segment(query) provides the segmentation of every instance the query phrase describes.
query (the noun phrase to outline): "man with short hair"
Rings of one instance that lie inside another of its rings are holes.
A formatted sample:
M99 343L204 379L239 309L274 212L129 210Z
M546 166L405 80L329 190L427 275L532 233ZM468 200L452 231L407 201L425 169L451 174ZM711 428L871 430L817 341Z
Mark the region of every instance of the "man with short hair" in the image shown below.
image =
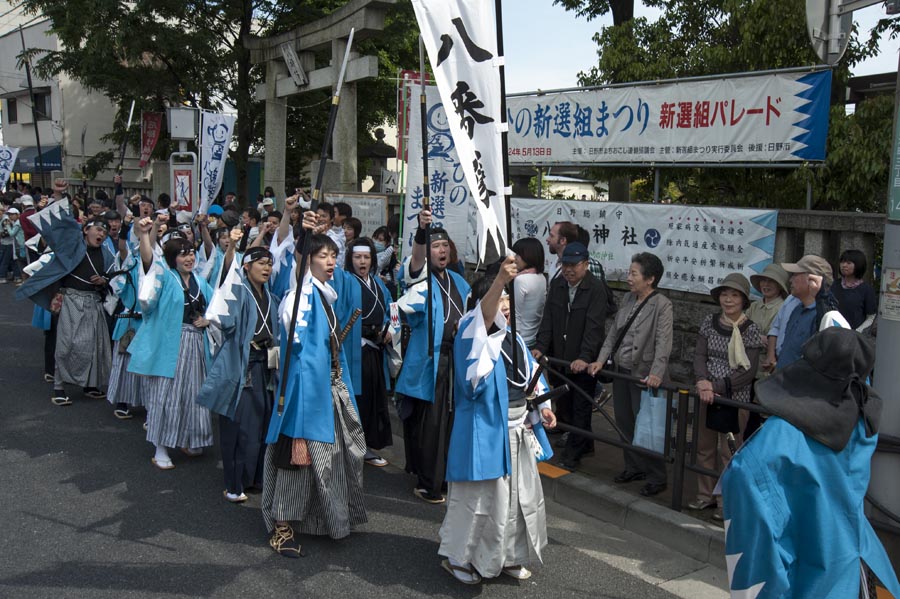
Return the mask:
M562 262L561 259L564 251L567 244L578 240L578 228L574 223L567 221L559 221L552 226L549 234L546 240L548 247L550 253L557 256L557 263L551 268L550 279L551 281L559 276Z
M769 330L768 337L776 339L774 346L770 343L769 356L777 371L801 358L803 344L818 331L821 320L825 312L834 308L834 299L829 289L833 281L833 271L831 265L824 258L814 255L805 255L797 263L784 263L780 265L790 274L790 286L791 296L786 299Z
M589 272L587 247L576 241L567 243L560 257L561 275L551 281L540 325L532 354L538 359L545 355L570 362L568 377L583 391L593 398L596 381L586 370L587 366L597 355L603 343L607 301L605 286ZM557 400L556 412L558 420L584 430L591 431L592 403L572 389ZM562 466L573 469L578 466L583 456L593 453L593 441L580 435L568 434L562 457Z
M352 207L345 202L339 202L334 204L334 214L333 223L335 227L342 227L348 217L349 218L353 216Z
M335 211L333 206L326 202L320 202L317 208L318 221L319 225L317 232L324 233L338 245L337 266L342 268L345 263L346 239L342 227L334 227L334 217Z

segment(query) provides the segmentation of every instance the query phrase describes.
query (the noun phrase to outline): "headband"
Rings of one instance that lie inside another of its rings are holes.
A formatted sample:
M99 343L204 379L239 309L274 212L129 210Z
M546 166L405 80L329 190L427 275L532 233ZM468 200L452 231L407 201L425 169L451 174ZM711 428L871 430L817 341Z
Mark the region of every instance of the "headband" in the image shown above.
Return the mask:
M173 240L182 239L186 240L186 238L183 234L176 230L165 233L161 239L161 242L164 246L168 242Z
M260 247L254 247L247 251L242 258L242 265L248 264L267 258L273 261L273 257L271 253L268 249Z
M432 228L430 236L430 241L432 242L445 240L448 241L450 240L449 235L445 229L441 228Z
M99 227L103 229L108 232L109 228L108 224L105 221L93 219L86 222L83 226L83 230L87 229L91 227Z
M351 253L362 252L367 252L371 253L371 247L367 245L356 245L351 248Z

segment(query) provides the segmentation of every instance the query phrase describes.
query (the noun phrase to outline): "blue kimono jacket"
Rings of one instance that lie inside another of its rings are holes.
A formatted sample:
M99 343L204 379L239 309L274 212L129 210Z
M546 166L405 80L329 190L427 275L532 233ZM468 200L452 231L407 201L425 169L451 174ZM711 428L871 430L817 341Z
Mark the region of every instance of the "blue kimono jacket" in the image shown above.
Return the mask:
M331 304L338 298L334 289L320 282L307 273L302 286L296 326L293 332L289 331L294 299L296 291L289 291L280 304L281 367L279 371L287 377L283 413L279 415L277 406L278 398L269 425L266 443L276 443L280 434L290 437L334 444L334 409L331 390L330 322L322 301L322 294ZM343 380L355 405L353 387L344 353L342 349L339 353ZM284 365L288 351L292 352L290 370L285 373Z
M136 248L130 247L127 255L123 261L117 257L117 270L123 270L128 272L114 277L110 282L110 286L115 294L119 297L125 309L122 314L135 312L140 315L140 307L137 297L138 288L140 280L141 260ZM128 330L136 331L141 327L142 320L138 318L117 318L113 329L112 340L118 342Z
M396 392L414 398L431 403L434 401L434 391L437 374L437 360L428 356L427 305L427 284L425 280L424 271L417 280L408 280L408 290L397 302L411 329L411 333L403 364L396 383ZM444 329L443 316L444 312L442 294L437 280L433 278L432 291L432 307L434 336L433 355L439 355ZM471 288L463 277L452 271L447 270L461 297L464 309ZM403 271L408 274L409 270L409 258L404 264Z
M183 316L184 294L179 272L170 268L162 259L156 259L147 273L141 275L138 298L143 318L142 324L129 347L130 358L128 371L136 374L174 378L180 346ZM212 289L200 276L192 275L205 299L208 304L212 297ZM207 362L210 358L208 340L204 334L204 344Z
M235 260L224 282L215 292L206 312L206 317L210 322L209 333L216 341L217 348L205 380L198 394L197 403L215 413L233 418L239 403L249 363L250 345L256 329L258 313L255 298L244 271ZM277 322L277 311L280 299L272 295L266 283L263 290L268 296L272 323Z
M362 309L362 289L359 280L352 274L336 267L333 280L328 283L334 288L338 295L338 299L335 303L335 310L342 330L356 309ZM362 378L361 358L362 338L362 327L363 315L361 314L352 328L343 346L345 355L350 366L351 376L353 387L357 394L361 394ZM390 294L380 277L369 275L376 281L381 300L385 308L384 313L383 325L390 323ZM390 382L387 363L383 358L383 366L385 374L385 381Z
M85 257L87 250L81 225L72 217L68 200L59 200L49 205L40 211L27 217L39 231L41 236L54 253L42 256L35 265L30 265L31 275L16 291L16 298L20 300L28 298L45 310L49 311L53 297L59 289L59 282L77 267ZM101 245L104 260L103 273L113 272L115 265L115 256L106 247Z
M877 434L868 438L861 418L846 447L839 453L816 441L782 418L772 416L737 452L721 478L726 535L726 559L732 597L779 598L854 599L859 596L860 560L864 561L895 597L900 597L900 585L885 551L864 514L864 496L870 479L870 462L877 443Z
M509 390L506 370L501 353L502 344L507 334L506 322L499 310L493 323L498 328L495 333L488 335L480 304L461 318L453 350L455 367L454 378L454 421L448 450L446 481L476 481L497 479L511 474L511 459L508 428ZM542 449L542 455L535 457L542 462L553 455L540 419L540 409L551 407L548 400L526 416ZM538 367L521 338L516 337L526 361L524 370L529 381ZM539 395L548 389L542 376L534 392Z

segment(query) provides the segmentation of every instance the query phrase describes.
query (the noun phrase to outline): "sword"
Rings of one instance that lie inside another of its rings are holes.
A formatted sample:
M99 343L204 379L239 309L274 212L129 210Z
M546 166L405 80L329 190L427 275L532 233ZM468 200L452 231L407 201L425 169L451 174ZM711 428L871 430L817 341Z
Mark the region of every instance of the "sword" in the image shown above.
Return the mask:
M421 136L423 167L423 192L422 203L423 209L430 210L430 190L428 170L429 163L428 158L427 107L425 77L424 42L420 34L419 41L420 75L420 110ZM428 354L429 358L433 357L434 334L432 300L433 281L432 277L431 242L430 238L431 226L429 222L426 226L425 234L426 240L426 265L427 297L426 304L428 335Z
M120 147L120 151L119 160L117 168L117 175L121 176L123 171L123 166L127 144L128 133L130 129L135 105L135 101L132 100L125 132L125 135Z
M342 330L337 339L339 345L342 345L349 333L361 314L361 309L355 309L347 323Z
M340 69L335 91L332 100L328 123L321 153L317 179L310 203L310 210L315 212L318 206L325 173L327 157L339 107L340 93L352 45L355 28L351 28L344 57ZM304 230L301 260L297 273L297 287L292 308L292 312L289 331L289 339L292 341L297 321L300 298L302 294L302 284L308 261L312 233ZM292 352L288 351L285 357L284 367L281 380L279 398L277 408L277 413L280 417L284 412L285 394Z

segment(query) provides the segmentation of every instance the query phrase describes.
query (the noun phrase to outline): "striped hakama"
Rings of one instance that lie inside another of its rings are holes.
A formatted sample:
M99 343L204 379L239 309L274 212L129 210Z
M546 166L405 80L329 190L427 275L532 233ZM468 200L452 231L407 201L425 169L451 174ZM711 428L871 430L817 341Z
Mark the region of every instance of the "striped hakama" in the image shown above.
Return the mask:
M99 294L95 292L67 289L63 290L64 296L59 314L56 335L55 362L55 386L60 389L64 382L86 388L100 388L109 382L111 359L110 338L102 302Z
M366 449L362 428L346 387L338 374L333 374L331 387L334 409L335 443L306 441L312 465L295 469L280 469L275 466L274 445L269 445L266 450L262 504L262 512L267 530L272 532L276 522L289 521L297 534L327 535L336 540L348 536L352 527L368 522L363 497L363 459Z
M497 577L504 567L523 566L531 562L541 560L541 550L547 545L545 504L535 456L536 440L531 430L522 423L508 430L511 456L511 476L491 480L456 482L449 482L448 507L440 532L441 543L438 553L462 563L470 563L485 578ZM526 407L510 407L509 420L511 424L523 421Z
M142 389L148 414L147 423L147 441L157 446L188 448L194 449L214 445L210 412L194 402L206 375L206 369L203 331L186 322L182 326L181 339L174 377L149 376L143 377Z
M127 351L119 352L120 341L114 341L112 355L112 364L107 393L107 401L114 406L118 403L124 403L131 407L139 407L143 405L141 393L141 383L140 376L127 371L131 355Z

